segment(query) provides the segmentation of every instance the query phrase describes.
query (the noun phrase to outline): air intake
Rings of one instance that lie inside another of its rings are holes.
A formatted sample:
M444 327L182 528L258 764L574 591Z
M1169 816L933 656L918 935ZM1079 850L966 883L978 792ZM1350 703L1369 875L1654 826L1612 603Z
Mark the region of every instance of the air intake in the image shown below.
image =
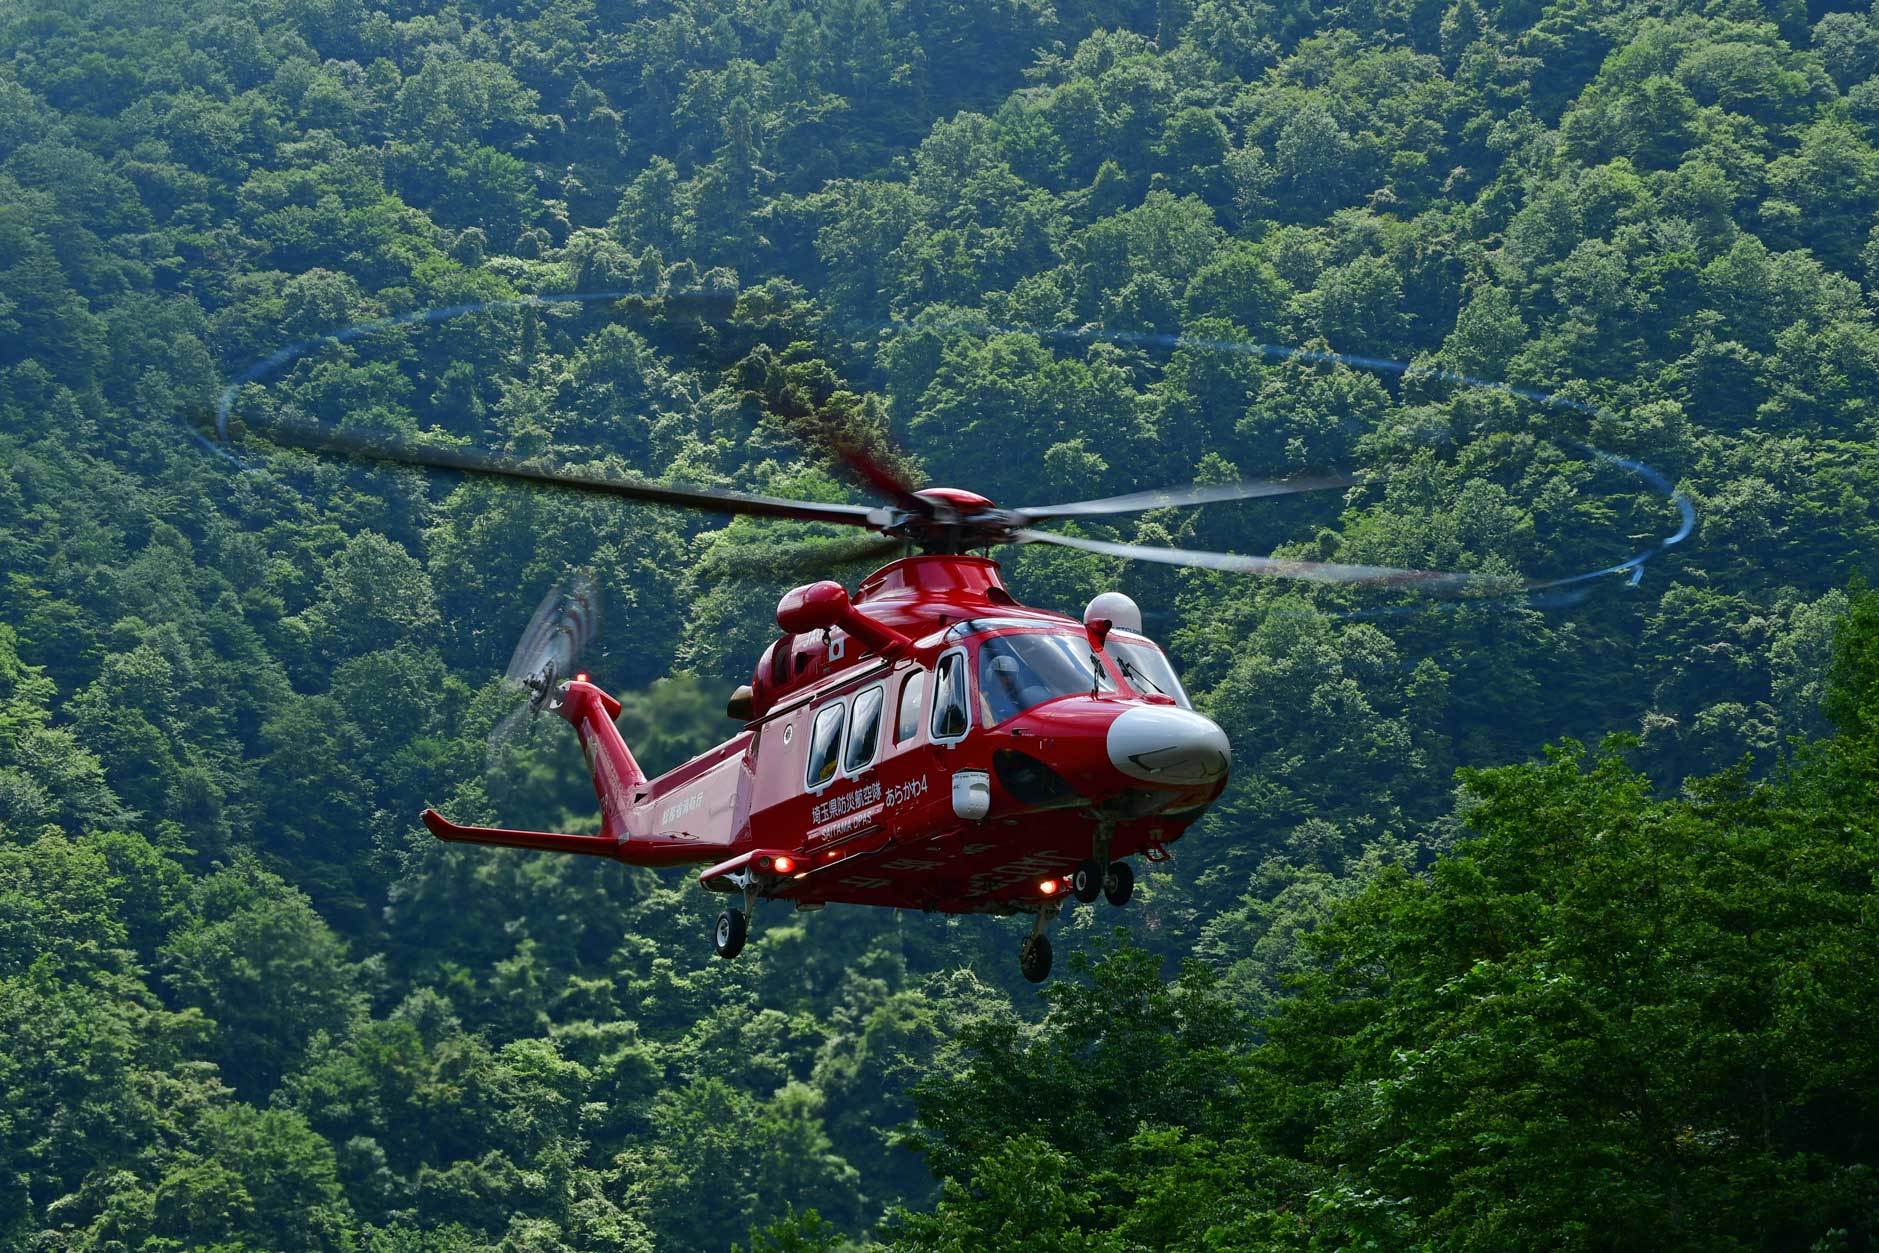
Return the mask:
M1029 807L1053 806L1075 801L1079 797L1069 783L1047 764L1016 750L1002 749L993 754L994 771L1002 788L1018 802Z

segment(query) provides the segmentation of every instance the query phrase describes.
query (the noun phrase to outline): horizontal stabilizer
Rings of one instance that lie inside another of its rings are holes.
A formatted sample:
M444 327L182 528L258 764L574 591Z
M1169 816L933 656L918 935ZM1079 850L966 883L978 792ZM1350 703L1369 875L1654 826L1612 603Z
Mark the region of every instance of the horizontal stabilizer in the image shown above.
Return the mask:
M452 841L611 857L619 856L621 842L609 836L523 831L497 828L461 826L451 822L433 809L426 809L421 816L423 823L436 838Z

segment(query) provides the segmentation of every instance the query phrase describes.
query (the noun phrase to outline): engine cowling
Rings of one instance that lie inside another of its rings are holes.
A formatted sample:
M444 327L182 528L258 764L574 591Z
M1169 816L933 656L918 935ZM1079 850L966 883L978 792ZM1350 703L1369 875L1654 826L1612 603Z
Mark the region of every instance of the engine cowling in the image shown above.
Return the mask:
M910 644L908 637L862 613L853 606L844 587L835 581L824 581L796 588L785 594L777 607L776 620L782 631L792 635L807 634L839 628L862 644L864 649L888 657L896 656Z
M806 634L830 629L840 624L854 611L843 584L833 581L821 581L793 589L782 597L776 609L776 624L787 634Z

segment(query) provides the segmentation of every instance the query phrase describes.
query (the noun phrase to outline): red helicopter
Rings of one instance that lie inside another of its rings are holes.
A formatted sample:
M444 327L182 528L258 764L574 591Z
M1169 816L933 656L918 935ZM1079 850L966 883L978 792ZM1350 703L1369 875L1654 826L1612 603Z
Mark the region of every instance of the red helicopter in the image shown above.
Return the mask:
M784 900L807 912L834 902L953 913L1030 914L1035 922L1020 951L1021 971L1033 982L1047 978L1053 957L1046 929L1069 898L1125 905L1135 885L1130 858L1161 859L1227 786L1230 748L1221 727L1194 709L1164 651L1144 634L1136 603L1116 591L1096 596L1079 619L1018 603L1002 582L998 563L969 550L1038 542L1157 562L1337 582L1428 584L1461 576L1112 543L1037 529L1040 522L1346 486L1343 476L1189 486L1052 506L1003 509L969 490L911 487L880 460L845 444L836 450L890 505L832 504L649 483L518 463L476 451L420 447L389 436L288 428L269 437L321 452L486 475L714 512L788 518L865 528L885 538L841 559L913 550L865 577L852 599L840 582L813 582L786 593L775 612L779 635L727 707L744 728L719 746L654 779L645 776L614 723L621 706L582 673L561 680L552 665L529 679L537 703L563 716L578 732L602 815L597 836L460 826L427 808L421 820L440 839L606 857L636 866L702 865L700 884L734 898L716 919L712 945L726 959L742 951L757 900Z

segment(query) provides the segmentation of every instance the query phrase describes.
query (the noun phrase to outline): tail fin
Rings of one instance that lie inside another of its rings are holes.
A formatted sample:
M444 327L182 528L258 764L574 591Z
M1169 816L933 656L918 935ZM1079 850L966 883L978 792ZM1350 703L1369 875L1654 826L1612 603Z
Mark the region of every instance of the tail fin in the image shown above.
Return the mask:
M562 684L555 709L575 727L590 768L602 815L602 831L598 836L459 826L429 808L421 815L425 825L438 839L607 857L633 865L664 866L712 860L722 852L717 846L655 833L632 834L627 821L647 780L613 722L620 710L619 703L584 678Z
M615 841L627 840L626 818L636 800L634 792L646 783L646 777L633 757L614 722L621 708L616 700L582 677L563 684L556 710L575 728L590 770L602 816L602 836Z

